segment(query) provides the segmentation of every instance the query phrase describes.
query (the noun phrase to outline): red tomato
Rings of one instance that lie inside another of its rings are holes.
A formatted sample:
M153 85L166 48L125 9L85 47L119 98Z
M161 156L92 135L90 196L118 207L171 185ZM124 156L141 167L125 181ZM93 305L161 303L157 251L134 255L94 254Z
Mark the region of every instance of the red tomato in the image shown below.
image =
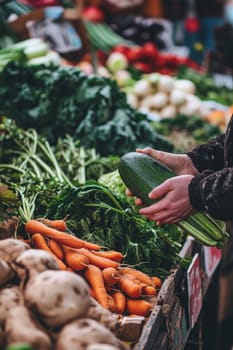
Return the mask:
M116 52L118 52L124 54L128 60L128 54L131 49L129 47L121 45L117 46L111 51Z
M144 73L151 73L153 70L151 66L151 65L148 64L148 63L137 61L139 62L136 62L133 64L134 68L135 68Z
M142 48L143 48L144 55L148 58L156 58L159 52L156 46L152 43L148 42L149 43L145 43Z
M140 61L144 56L143 48L141 47L134 47L130 49L128 53L128 58L129 62L133 62Z
M157 71L155 72L157 72L164 75L174 75L175 71L171 69L169 69L164 67L164 68L157 69Z

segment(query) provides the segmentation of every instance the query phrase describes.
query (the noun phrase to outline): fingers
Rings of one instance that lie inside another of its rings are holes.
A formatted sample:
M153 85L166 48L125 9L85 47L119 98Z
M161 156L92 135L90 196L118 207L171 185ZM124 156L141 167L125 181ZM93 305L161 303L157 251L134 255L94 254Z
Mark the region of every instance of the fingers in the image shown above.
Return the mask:
M138 207L139 206L143 205L143 203L141 199L137 198L135 199L135 203Z
M171 153L160 151L158 151L152 148L148 147L143 149L138 148L137 147L136 152L145 154L150 156L156 160L157 160L169 168L174 166L174 164L172 163L176 162L176 155L175 155Z
M127 188L126 189L125 194L128 196L133 196L132 192Z
M158 199L166 195L170 190L170 182L171 181L167 180L160 185L156 187L149 193L148 197L151 199Z
M139 148L136 149L136 152L149 155L150 156L158 160L160 160L161 156L162 156L161 153L165 153L166 152L158 151L149 147L147 147L143 149Z
M141 199L137 198L135 198L135 203L137 206L141 206L143 204ZM132 197L133 195L131 191L127 188L126 187L126 192L125 190L126 195Z

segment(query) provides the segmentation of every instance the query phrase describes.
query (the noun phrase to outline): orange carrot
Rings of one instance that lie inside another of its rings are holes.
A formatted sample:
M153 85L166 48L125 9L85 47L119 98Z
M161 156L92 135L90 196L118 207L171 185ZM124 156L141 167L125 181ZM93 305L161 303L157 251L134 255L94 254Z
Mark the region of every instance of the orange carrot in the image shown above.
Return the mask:
M80 248L82 249L77 249L78 252L86 256L91 264L95 265L100 268L103 269L107 268L108 267L118 268L119 267L119 263L115 261L112 261L112 260L100 257L94 254L90 251L84 248Z
M45 251L46 251L53 256L56 260L58 265L61 270L66 270L67 268L67 267L63 262L63 261L58 258L51 250L48 246L46 241L44 237L41 234L37 233L32 236L32 243L35 248L44 250Z
M122 276L118 282L119 289L125 294L129 297L135 299L141 297L142 293L142 287L141 285L136 283L131 279L127 278L127 276Z
M144 273L143 272L132 268L127 267L125 268L121 268L119 271L120 275L125 274L130 274L136 277L140 282L145 284L149 286L154 286L154 284L150 276Z
M155 287L146 285L142 286L142 294L145 295L150 296L154 296L156 295L156 291Z
M64 258L64 254L62 249L60 245L55 240L51 239L50 239L48 243L48 245L51 250L59 259L63 260Z
M155 276L151 277L151 278L154 284L157 289L160 289L162 285L162 281L159 277Z
M148 316L151 310L151 305L148 301L144 300L137 300L127 299L126 306L126 310L127 314L133 314L141 316Z
M93 251L94 254L98 256L102 257L119 262L120 264L123 261L124 257L124 255L120 252L112 250L108 250L110 251Z
M48 226L57 230L65 232L66 230L67 232L67 226L65 220L51 220L47 218L41 218L37 220Z
M142 286L146 286L146 284L140 283L142 282L138 279L137 279L135 275L131 274L119 274L120 277L123 277L128 279L132 281L136 284L138 284Z
M111 286L115 285L118 281L120 277L118 272L115 268L111 267L108 267L104 269L103 268L103 272L102 270L104 281L106 286Z
M126 306L126 299L125 295L121 292L120 291L116 291L112 293L112 296L115 302L116 308L116 312L120 314L123 314L125 310Z
M84 276L92 288L96 299L104 308L109 309L109 305L108 294L105 287L102 273L101 269L94 265L89 264L87 268L84 272Z
M109 306L109 310L114 313L116 312L116 307L115 302L112 296L108 294L107 296L108 298Z
M83 247L92 250L99 250L100 246L99 245L82 240L70 234L56 230L45 225L37 220L30 220L26 223L25 228L26 232L30 234L40 233L44 236L46 236L55 240L59 243L74 248L81 248Z
M86 269L89 263L89 261L87 257L81 254L77 253L77 251L72 249L73 248L68 248L64 247L64 252L66 264L75 271L80 271Z

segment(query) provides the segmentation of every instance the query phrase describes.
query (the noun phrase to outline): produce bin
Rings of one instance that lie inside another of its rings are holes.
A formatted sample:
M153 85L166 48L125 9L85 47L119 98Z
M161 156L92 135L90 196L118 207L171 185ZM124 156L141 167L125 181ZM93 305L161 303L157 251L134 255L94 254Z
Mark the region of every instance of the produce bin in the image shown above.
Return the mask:
M154 349L167 350L180 350L184 348L187 342L190 333L195 324L202 307L203 301L213 274L221 258L221 251L211 247L205 247L196 243L196 241L189 236L180 253L180 257L190 259L190 263L188 267L184 268L180 266L173 270L165 280L158 295L156 304L150 316L144 326L137 343L134 345L133 350L150 350ZM190 286L189 275L190 269L198 256L200 284L194 280ZM196 300L192 300L192 290L190 293L190 287L195 291ZM199 305L198 305L198 295L200 296Z

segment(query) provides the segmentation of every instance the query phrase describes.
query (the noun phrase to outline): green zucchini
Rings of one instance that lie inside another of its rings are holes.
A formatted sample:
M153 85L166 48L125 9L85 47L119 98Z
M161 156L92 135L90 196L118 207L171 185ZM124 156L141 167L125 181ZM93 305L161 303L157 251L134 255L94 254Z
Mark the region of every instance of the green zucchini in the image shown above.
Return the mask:
M152 189L164 182L169 178L176 176L171 170L153 158L147 155L135 152L131 152L122 156L119 161L118 168L121 177L127 188L129 188L133 195L141 199L146 206L155 203L155 200L150 199L148 196ZM214 224L214 219L209 217L201 212L196 212L178 223L176 224L201 243L210 246L223 247L228 236L224 229L218 223Z

